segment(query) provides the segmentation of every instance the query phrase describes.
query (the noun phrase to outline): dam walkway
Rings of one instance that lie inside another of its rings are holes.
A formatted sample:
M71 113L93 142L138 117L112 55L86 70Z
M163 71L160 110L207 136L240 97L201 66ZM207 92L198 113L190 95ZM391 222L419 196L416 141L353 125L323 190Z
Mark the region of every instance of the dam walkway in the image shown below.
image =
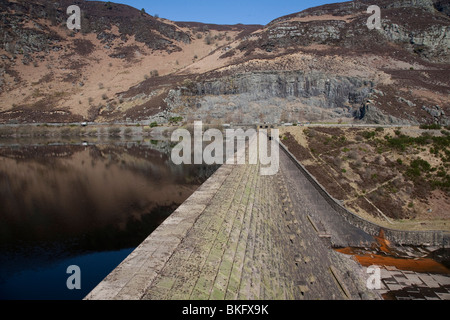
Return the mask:
M332 249L331 242L345 242L351 238L361 243L374 241L372 237L342 221L334 211L284 152L280 152L280 170L274 176L260 176L260 165L224 165L181 206L126 259L84 299L91 300L305 300L319 299L330 300L353 299L380 299L380 295L366 288L368 276L363 268L348 256L338 253ZM334 232L326 225L332 223Z

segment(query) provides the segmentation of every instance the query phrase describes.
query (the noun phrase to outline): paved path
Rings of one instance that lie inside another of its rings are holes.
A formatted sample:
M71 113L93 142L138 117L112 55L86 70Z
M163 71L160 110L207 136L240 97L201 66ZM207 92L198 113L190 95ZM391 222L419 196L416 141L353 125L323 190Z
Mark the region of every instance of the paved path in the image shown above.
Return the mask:
M329 238L314 221L317 211L331 210L315 198L321 196L313 192L304 179L298 186L305 192L303 197L291 199L291 193L297 194L299 190L293 189L289 193L288 188L298 172L285 154L281 153L279 174L272 176L260 176L260 165L224 165L190 198L101 283L85 299L182 300L210 300L236 299L252 300L347 299L378 299L379 295L369 291L365 288L367 276L359 265L349 257L338 253L331 249Z

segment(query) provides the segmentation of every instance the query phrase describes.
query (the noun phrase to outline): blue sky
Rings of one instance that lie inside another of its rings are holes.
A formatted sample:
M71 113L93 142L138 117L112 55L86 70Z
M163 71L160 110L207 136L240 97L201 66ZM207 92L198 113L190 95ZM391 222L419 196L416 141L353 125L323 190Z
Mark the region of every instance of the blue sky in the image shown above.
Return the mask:
M116 0L111 2L126 4L139 9L145 8L146 12L152 15L158 14L159 17L169 19L175 21L191 21L207 23L226 24L235 24L239 23L248 24L262 24L264 25L277 18L285 15L301 11L308 8L330 3L342 2L344 1L320 0L223 0L219 1L215 0L161 0L155 1L133 0Z

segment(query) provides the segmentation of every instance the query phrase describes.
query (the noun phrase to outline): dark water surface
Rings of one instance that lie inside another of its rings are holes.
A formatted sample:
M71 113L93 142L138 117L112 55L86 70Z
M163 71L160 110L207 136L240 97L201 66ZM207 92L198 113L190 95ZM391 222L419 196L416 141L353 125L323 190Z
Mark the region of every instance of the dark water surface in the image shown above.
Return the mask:
M74 144L44 145L0 145L0 299L63 299L67 300L82 299L144 240L216 170L218 166L175 166L170 159L170 143L162 141L120 142L91 145ZM70 265L79 266L81 271L81 290L68 290L66 282L71 275L66 272Z

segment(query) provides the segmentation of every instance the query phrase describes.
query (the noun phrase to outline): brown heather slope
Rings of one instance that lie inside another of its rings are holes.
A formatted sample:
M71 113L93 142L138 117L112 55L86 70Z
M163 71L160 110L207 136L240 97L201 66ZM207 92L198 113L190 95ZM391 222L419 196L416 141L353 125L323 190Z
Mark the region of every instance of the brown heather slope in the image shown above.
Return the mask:
M344 206L366 219L388 228L411 230L450 230L450 175L448 169L450 165L450 130L424 130L417 127L405 128L354 128L290 127L281 129L282 142L332 196L342 202Z
M61 1L57 3L43 0L25 1L0 0L0 60L0 122L51 122L88 121L107 122L127 120L166 123L173 117L220 122L266 122L299 121L361 122L394 124L409 123L434 123L449 124L450 64L450 22L448 1L416 0L377 1L382 10L382 30L368 30L366 23L369 16L366 11L371 2L363 0L321 6L279 18L264 26L202 24L194 22L175 22L150 16L128 6L94 1ZM82 31L72 32L65 27L65 8L70 4L78 4L82 10Z
M149 78L174 73L202 58L218 47L233 41L239 34L254 30L257 26L235 26L215 27L210 25L183 23L176 24L165 19L156 18L126 5L93 1L61 1L57 2L40 0L30 1L14 1L0 0L0 53L0 121L4 123L93 121L100 119L103 113L108 114L113 108L119 114L118 118L124 120L127 116L127 111L142 102L138 99L124 104L117 94ZM68 6L75 4L81 7L81 31L71 31L65 26L68 16L65 11ZM141 105L153 105L159 110L159 101L146 102ZM156 110L145 110L146 117L155 114Z

